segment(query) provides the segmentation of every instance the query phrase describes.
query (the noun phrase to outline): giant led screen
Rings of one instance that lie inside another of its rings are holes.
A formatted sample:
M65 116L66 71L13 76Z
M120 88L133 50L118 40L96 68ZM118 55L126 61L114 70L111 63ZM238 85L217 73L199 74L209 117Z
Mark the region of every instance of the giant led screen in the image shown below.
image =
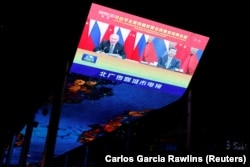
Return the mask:
M146 91L164 93L178 96L182 96L189 84L192 77L201 58L209 39L208 37L192 32L154 21L96 4L92 4L83 30L70 72L82 75L90 76L103 79L131 85L137 90L142 88ZM112 40L112 36L116 36L118 43L110 54L110 40ZM174 57L168 62L164 56L168 57L174 51Z
M209 38L199 34L137 16L93 3L91 6L81 33L79 39L79 43L73 56L73 60L70 66L65 85L62 108L57 136L57 142L55 150L55 155L65 154L65 152L82 144L93 140L98 137L113 131L125 123L126 124L172 103L180 99L188 87L191 79L194 74L208 42ZM32 140L29 152L29 159L41 159L44 151L43 147L49 120L46 116L52 106L50 102L54 100L52 95L48 103L41 107L36 117L39 123L38 127L34 129Z
M161 23L93 3L90 8L71 66L69 70L70 75L67 80L63 111L62 114L68 113L77 115L74 121L79 120L81 124L81 129L85 131L78 141L82 142L90 139L89 136L98 136L99 132L109 132L122 125L156 110L166 106L180 99L188 87L191 79L202 56L209 39L209 37ZM94 125L94 129L87 130ZM95 129L97 124L99 128Z

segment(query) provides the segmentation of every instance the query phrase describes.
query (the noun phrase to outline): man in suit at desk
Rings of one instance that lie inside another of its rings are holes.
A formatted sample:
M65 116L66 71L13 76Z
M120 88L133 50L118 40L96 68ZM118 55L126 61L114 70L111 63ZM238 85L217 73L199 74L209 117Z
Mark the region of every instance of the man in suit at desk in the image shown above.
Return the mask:
M119 40L119 35L117 34L111 34L109 40L102 41L95 49L94 47L94 51L99 53L103 53L120 58L125 59L126 57L125 51L124 50L124 46L123 46L118 42Z
M173 47L170 47L160 58L159 56L157 67L159 67L175 71L180 71L180 69L181 61L177 58L175 58L175 56L177 52L177 48Z

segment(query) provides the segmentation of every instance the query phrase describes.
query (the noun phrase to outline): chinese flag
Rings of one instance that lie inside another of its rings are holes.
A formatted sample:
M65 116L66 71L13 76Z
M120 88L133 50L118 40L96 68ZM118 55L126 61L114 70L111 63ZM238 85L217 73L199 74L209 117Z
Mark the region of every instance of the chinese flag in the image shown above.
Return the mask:
M191 53L191 49L190 46L188 46L181 44L176 44L177 51L176 58L180 59L181 61L181 67L179 68L183 69L183 71L184 73L188 73L188 66Z
M88 36L89 30L90 21L88 18L87 20L84 27L80 40L79 45L78 43L78 48L85 49L86 47L86 42L89 36L89 34Z
M132 53L133 55L135 41L136 33L137 32L131 31L130 32L124 43L124 47L126 55L128 59L131 59Z
M101 34L97 21L95 21L95 22L92 29L91 28L90 34L84 45L84 49L90 50L92 51L95 47L99 45L100 41Z
M146 42L145 35L143 34L137 44L135 48L131 57L132 60L141 61L142 57L146 44Z
M110 36L110 35L114 33L114 26L113 25L109 25L109 26L106 31L101 41L105 40L109 40Z
M142 61L145 61L149 63L153 63L158 61L158 57L153 43L152 42L148 42L145 47L144 53L143 54Z
M180 68L184 71L182 72L188 74L189 73L189 69L187 68L189 68L190 56L186 57L185 59L181 60L181 67Z
M189 74L193 75L198 64L198 60L199 61L197 56L198 55L194 54L190 57L190 60L188 66L188 74Z

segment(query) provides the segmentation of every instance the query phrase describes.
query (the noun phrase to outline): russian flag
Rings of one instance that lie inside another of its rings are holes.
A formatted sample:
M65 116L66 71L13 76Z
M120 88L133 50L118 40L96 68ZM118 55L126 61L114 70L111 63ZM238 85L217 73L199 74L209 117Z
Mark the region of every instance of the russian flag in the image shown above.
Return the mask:
M117 34L119 35L119 41L118 42L122 45L124 45L124 41L121 29L119 28L116 33Z
M157 58L158 58L164 54L167 50L166 44L164 40L160 38L155 37L152 41L155 51Z
M152 63L157 62L159 57L160 57L166 52L168 47L167 46L167 42L165 40L158 38L154 37L153 39L149 41L145 47L145 48L142 60L148 62L148 63Z
M177 44L176 47L178 49L176 57L180 59L181 61L181 67L183 70L183 72L188 74L193 75L197 66L202 55L203 51L196 48L191 47L191 46L202 47L203 43L204 45L203 41L202 41L193 34L191 34L187 42L186 41L186 45L181 44Z
M201 50L199 49L196 53L198 61L200 61L202 54L203 54L203 50Z
M101 33L100 29L98 25L98 22L96 21L90 33L90 38L92 41L94 45L93 48L98 46L100 42Z
M203 53L203 51L198 49L195 51L194 52L190 57L189 63L188 66L188 74L189 74L193 75L197 67Z
M135 48L131 57L132 60L141 61L142 59L142 58L146 44L146 39L144 34L138 33L137 32L136 39L137 42L138 37L139 39Z
M84 49L91 50L92 50L97 46L99 45L101 34L100 29L98 25L98 23L99 22L95 21L89 35L88 39L87 39L85 44L84 45Z

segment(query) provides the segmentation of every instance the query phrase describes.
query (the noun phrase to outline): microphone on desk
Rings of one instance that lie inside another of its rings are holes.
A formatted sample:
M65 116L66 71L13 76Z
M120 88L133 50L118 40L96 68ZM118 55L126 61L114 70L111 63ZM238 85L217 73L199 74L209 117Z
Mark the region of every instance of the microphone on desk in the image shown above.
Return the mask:
M105 51L107 47L103 47L105 48L101 51L104 52L105 52Z

